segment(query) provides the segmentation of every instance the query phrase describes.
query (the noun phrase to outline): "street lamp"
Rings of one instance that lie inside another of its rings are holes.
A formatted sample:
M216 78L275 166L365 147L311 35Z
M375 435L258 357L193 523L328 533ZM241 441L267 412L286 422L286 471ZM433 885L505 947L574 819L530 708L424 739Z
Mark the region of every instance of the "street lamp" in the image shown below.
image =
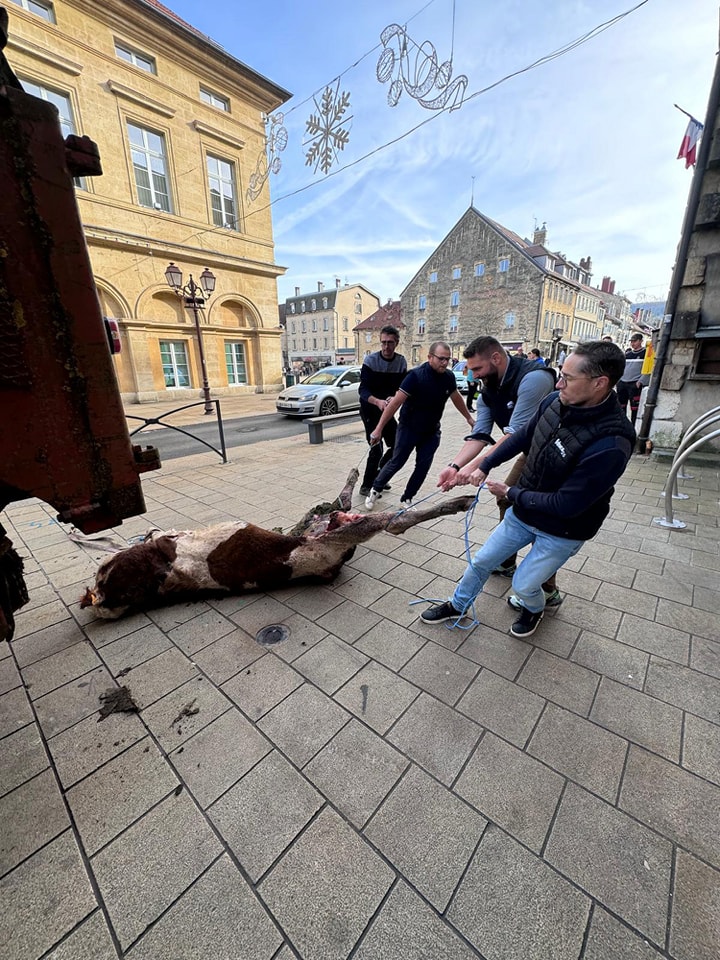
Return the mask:
M199 312L203 309L206 298L210 297L214 291L216 283L216 276L206 267L200 275L200 286L195 282L191 273L187 282L184 286L182 282L183 277L181 269L171 262L165 272L166 281L174 292L183 299L185 307L192 310L196 329L202 377L202 386L205 404L204 414L213 414L214 410L210 397L210 393L202 334L199 319Z

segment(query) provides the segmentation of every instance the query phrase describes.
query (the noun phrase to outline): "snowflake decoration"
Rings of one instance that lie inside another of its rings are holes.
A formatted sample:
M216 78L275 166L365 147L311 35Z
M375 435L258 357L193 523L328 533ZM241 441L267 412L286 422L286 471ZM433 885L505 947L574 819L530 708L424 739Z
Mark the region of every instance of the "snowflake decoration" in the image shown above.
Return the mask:
M342 126L352 119L352 115L346 117L345 113L350 105L350 94L346 92L339 93L339 78L334 87L328 86L324 89L319 102L316 96L312 97L318 112L312 114L306 122L306 131L310 138L302 145L310 144L310 148L305 155L307 166L314 166L314 173L320 168L326 175L337 159L339 154L349 141L349 131Z

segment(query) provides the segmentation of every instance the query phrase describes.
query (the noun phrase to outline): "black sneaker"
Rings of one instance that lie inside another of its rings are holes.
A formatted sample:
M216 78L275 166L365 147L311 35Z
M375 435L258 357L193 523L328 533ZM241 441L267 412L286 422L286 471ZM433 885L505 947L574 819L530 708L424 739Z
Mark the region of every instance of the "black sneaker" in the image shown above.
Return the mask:
M544 610L534 614L528 610L523 608L519 617L511 627L510 632L513 636L523 638L531 636L536 630L544 615Z
M382 491L390 491L392 488L390 484L386 484L382 489L384 490Z
M438 623L453 619L457 619L461 616L460 612L455 609L451 603L448 601L431 608L425 611L421 614L421 618L424 622L431 623Z
M359 492L360 496L367 497L371 491L371 487L369 486L364 485L360 487Z
M492 573L508 578L512 578L517 568L516 563L513 563L507 566L501 564L496 568L492 572Z

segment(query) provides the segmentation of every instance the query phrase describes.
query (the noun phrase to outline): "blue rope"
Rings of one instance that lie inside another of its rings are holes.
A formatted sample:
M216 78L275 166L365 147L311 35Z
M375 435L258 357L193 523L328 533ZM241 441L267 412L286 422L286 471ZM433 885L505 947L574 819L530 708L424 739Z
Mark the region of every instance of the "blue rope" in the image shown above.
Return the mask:
M480 493L486 484L484 482L479 486L473 502L466 512L465 517L465 527L464 532L465 548L468 564L471 564L470 541L469 535L475 509L478 502ZM480 624L475 611L475 604L473 599L470 604L469 609L472 615L472 620L468 626L462 626L461 621L467 617L467 610L459 614L455 621L445 623L445 628L451 630L456 628L465 631L470 631ZM435 604L439 604L445 602L443 599L421 598L417 600L408 602L411 606L423 602ZM432 494L424 499L428 499L436 494Z

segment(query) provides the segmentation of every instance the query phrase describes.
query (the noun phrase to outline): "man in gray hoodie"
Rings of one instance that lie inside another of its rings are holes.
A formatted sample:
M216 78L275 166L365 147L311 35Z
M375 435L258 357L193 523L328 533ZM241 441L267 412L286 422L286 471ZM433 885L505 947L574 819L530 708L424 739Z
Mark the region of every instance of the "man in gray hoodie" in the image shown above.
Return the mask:
M643 344L643 336L639 333L633 333L630 339L630 347L625 353L625 369L616 387L618 399L622 409L626 413L628 402L630 407L629 421L634 425L637 417L638 409L643 386L648 385L650 378L649 374L642 375L642 369L646 354L646 350Z

